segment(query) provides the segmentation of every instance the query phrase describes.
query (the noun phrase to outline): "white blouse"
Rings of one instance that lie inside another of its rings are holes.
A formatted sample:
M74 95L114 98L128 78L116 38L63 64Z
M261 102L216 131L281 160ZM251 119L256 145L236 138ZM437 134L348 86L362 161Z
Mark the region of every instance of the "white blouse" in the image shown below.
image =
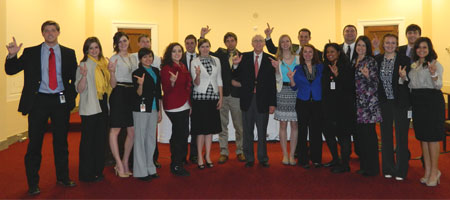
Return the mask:
M129 57L121 57L120 55L116 54L110 58L110 62L115 62L117 59L117 64L115 73L116 81L119 82L132 83L132 72L138 68L138 65L136 55L130 54L129 53Z
M435 81L433 81L429 70L427 66L425 69L421 63L420 65L418 61L411 64L411 69L408 75L410 77L408 77L410 81L408 86L412 89L436 89L440 90L441 89L443 85L442 78L443 72L443 68L441 64L437 61L436 62L436 70L435 74L437 75L438 79Z

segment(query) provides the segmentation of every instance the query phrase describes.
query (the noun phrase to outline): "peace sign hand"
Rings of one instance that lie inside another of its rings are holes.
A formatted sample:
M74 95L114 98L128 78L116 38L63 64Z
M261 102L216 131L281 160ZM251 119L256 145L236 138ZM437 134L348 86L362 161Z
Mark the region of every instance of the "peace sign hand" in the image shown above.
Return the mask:
M335 61L333 65L329 65L329 67L331 71L334 75L336 77L338 77L339 73L338 74L338 69L336 65L336 63Z
M143 85L144 81L145 73L144 74L143 72L142 77L136 76L138 75L133 75L133 78L134 76L137 80L137 82L139 85Z
M200 38L205 38L205 35L211 31L211 30L207 24L207 27L202 27L201 30Z
M270 38L271 37L271 33L273 32L274 27L271 28L269 24L267 22L267 27L264 31L264 32L266 36L266 38Z
M434 76L437 68L436 65L436 61L435 59L432 63L428 62L428 67L431 75Z
M79 65L81 66L79 66L80 70L80 74L81 74L83 78L87 76L87 70L88 72L87 67L85 62L84 65L84 66Z
M402 67L400 64L399 69L399 76L404 80L406 80L406 66Z
M200 66L196 66L194 67L195 69L196 76L199 76L201 72Z
M115 73L118 60L117 58L114 62L111 62L109 58L107 58L108 62L108 69L110 72L111 73Z
M176 82L178 75L178 70L175 75L174 73L173 75L173 73L169 71L170 77L170 79L169 79L172 84L172 85Z
M279 68L279 61L277 60L275 60L270 57L269 58L270 60L272 65L275 69L276 72L278 72Z
M360 72L367 78L369 78L369 70L366 65L364 67L360 68Z
M14 42L9 43L6 47L8 51L8 55L11 57L15 56L20 50L23 44L22 43L18 46L16 41L14 36L13 39L12 37L13 41Z
M288 78L292 81L297 69L296 69L293 71L292 72L290 68L288 68L289 72L287 74Z
M236 54L237 55L233 56L232 60L234 65L236 65L240 63L242 59L242 55Z

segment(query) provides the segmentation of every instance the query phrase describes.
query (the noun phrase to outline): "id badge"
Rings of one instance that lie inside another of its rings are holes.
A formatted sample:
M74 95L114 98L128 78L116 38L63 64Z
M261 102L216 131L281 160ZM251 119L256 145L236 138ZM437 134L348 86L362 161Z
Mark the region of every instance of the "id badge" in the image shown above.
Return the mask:
M61 105L62 104L66 103L65 95L61 92L60 91L59 97Z
M335 82L333 81L331 81L330 84L330 88L331 90L335 90L336 88Z
M143 103L141 103L140 106L140 112L145 112L146 110L146 105Z
M412 119L412 110L408 110L407 113L407 117L408 119Z

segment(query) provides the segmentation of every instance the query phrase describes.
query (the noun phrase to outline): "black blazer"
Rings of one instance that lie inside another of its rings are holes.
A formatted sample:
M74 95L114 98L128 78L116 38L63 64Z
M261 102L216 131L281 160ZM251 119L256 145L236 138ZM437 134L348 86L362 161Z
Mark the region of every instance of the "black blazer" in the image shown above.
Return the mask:
M407 54L406 56L407 46L408 45L402 45L404 46L399 46L398 49L398 54L405 56L409 57L408 56Z
M353 50L352 59L358 58L356 57L358 56L356 50L356 49ZM340 45L340 46L343 52L345 52L344 47L344 43L343 43L341 44ZM352 63L352 60L349 60L351 59L347 57L350 62ZM354 48L356 48L356 43L355 46Z
M272 40L273 39L268 39L270 40L266 40L266 46L268 50L270 53L275 55L278 49L274 44ZM322 52L318 49L316 47L317 53L318 51L318 56L320 61L323 62L323 52ZM294 52L298 52L297 51L300 47L300 45L296 44L292 44L293 50Z
M25 48L22 55L19 59L17 56L5 60L5 72L9 75L13 75L18 73L23 70L24 72L24 84L20 101L18 111L25 115L29 113L32 109L39 90L42 77L41 76L41 44L33 47ZM61 70L65 96L68 107L71 111L75 106L75 100L77 93L74 86L77 67L77 62L75 52L74 50L60 45L61 53Z
M137 95L137 92L134 94L136 94L134 99L135 99L133 106L133 111L140 112L140 104L142 103L142 99L144 96L144 103L146 106L146 112L151 112L152 104L154 99L156 98L156 107L158 112L160 110L159 105L159 100L162 98L161 85L160 71L156 68L155 67L151 67L151 68L156 75L157 80L156 81L156 85L153 78L152 77L140 63L139 66L132 74L133 74L133 78L132 79L134 87L136 92L139 86L137 82L137 78L134 77L135 75L141 77L145 73L144 81L142 90L142 94L141 96Z
M395 59L394 69L392 79L392 84L394 96L394 101L396 105L404 108L410 106L410 97L408 85L408 81L406 81L402 84L398 84L399 78L399 66L401 65L402 67L406 66L406 71L408 75L410 68L410 61L409 57L404 56L398 53ZM382 103L387 101L385 90L383 84L381 80L381 72L382 74L381 65L384 59L384 54L380 54L375 57L375 59L378 65L379 73L378 78L379 76L378 93L379 102Z
M239 98L239 88L235 87L231 85L231 80L235 78L233 75L234 70L232 66L230 66L229 59L229 54L227 50L227 49L222 48L218 48L216 52L210 54L217 57L218 57L220 61L221 67L221 71L223 86L223 96L227 96L232 95L230 96ZM237 50L238 54L242 53Z
M254 57L253 59L254 51L241 54L243 55L242 59L237 68L234 72L236 75L236 80L241 83L240 94L240 104L241 110L246 111L249 109L252 100L254 88L256 84L256 100L257 108L259 113L267 113L269 110L269 106L276 106L276 92L277 94L276 86L275 71L271 64L270 58L275 59L268 54L264 53L263 52L260 66L256 80L255 80Z
M191 70L189 69L188 68L187 62L188 60L186 56L186 52L184 52L182 56L181 61L186 67L189 72ZM198 56L197 52L196 55Z
M338 69L338 75L337 77L333 74L328 66L324 66L324 69L322 73L322 106L323 112L322 112L324 119L331 122L336 123L340 131L344 133L345 132L351 131L356 124L355 95L354 70L351 69L351 65L345 56L345 59L338 61L337 65ZM332 81L336 82L335 83L335 90L332 90L330 86Z

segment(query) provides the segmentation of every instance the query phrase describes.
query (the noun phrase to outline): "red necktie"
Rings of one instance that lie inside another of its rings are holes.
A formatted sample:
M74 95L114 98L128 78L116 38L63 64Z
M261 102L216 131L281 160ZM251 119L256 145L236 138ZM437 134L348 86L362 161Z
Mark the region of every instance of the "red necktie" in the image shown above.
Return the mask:
M256 57L254 64L255 70L255 87L253 92L256 93L256 86L257 80L256 82L257 78L259 69L258 60L259 56L257 54Z
M55 56L53 48L50 48L49 65L49 73L48 71L49 79L49 87L51 90L55 90L57 87L56 69L56 65Z

